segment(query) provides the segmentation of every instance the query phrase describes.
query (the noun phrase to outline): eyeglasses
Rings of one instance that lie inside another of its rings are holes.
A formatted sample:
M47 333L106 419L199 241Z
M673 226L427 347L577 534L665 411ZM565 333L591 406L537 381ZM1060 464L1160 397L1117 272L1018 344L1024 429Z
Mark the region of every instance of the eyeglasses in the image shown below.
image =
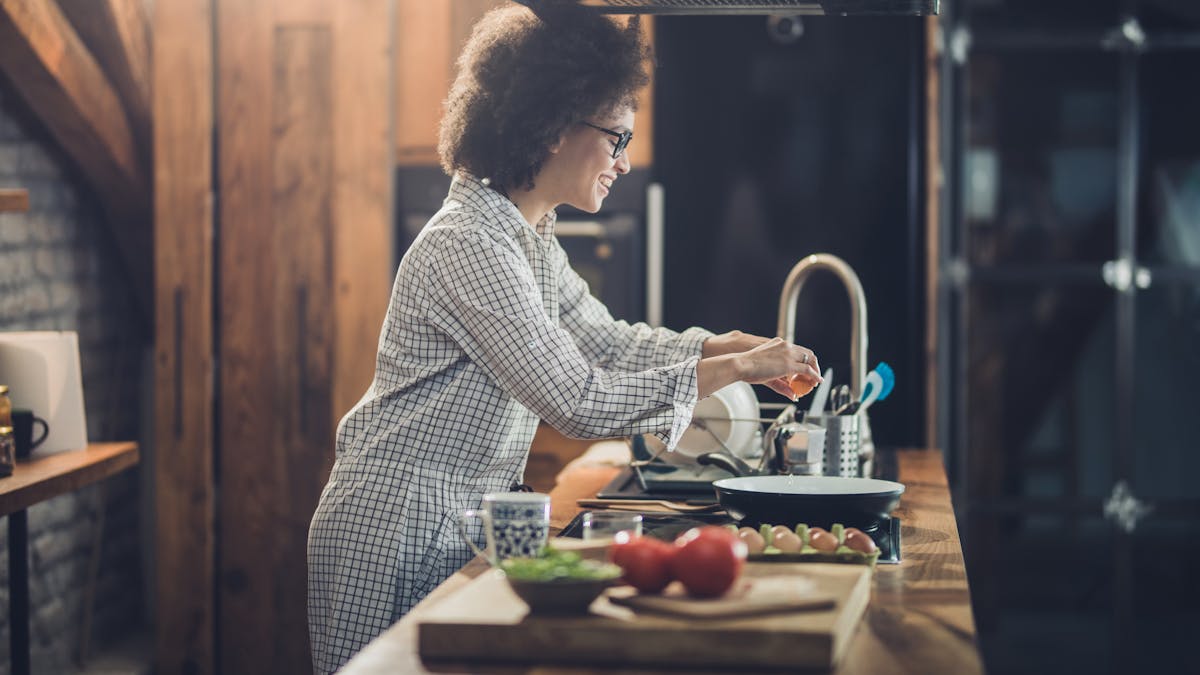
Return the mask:
M613 148L612 156L614 159L618 158L628 145L633 135L632 130L626 130L620 132L606 128L584 121L580 122L587 126L617 138Z

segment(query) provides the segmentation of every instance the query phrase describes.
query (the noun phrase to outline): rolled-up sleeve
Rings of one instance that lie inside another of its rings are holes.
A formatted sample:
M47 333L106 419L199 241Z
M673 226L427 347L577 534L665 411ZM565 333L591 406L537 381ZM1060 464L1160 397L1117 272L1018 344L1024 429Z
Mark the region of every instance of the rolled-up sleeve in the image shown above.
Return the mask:
M699 347L663 338L662 354L690 354L686 358L658 360L658 365L634 371L618 370L616 364L651 363L649 355L634 358L599 360L587 356L571 331L557 324L547 315L534 273L518 249L481 231L464 228L447 232L437 248L437 263L430 268L432 297L429 321L458 343L469 358L485 370L503 390L561 432L579 438L601 438L653 433L672 449L689 424L697 395L696 367Z

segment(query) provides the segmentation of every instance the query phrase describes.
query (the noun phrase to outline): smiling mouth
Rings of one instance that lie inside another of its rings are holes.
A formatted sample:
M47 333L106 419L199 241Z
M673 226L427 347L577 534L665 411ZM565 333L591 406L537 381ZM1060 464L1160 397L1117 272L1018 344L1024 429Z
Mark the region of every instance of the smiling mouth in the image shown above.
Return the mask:
M607 189L611 189L614 179L606 176L600 176L599 183Z

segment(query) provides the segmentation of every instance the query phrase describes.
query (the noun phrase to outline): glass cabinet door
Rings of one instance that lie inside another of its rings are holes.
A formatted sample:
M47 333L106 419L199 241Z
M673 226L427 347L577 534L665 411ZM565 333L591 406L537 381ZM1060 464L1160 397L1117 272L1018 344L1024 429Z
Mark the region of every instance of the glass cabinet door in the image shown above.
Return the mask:
M1200 231L1200 4L1170 0L1105 0L1097 1L970 0L944 7L943 120L952 126L943 158L950 179L940 246L943 298L940 336L951 372L941 398L941 438L952 465L981 642L988 668L999 672L1187 670L1190 627L1200 625L1200 589L1191 572L1200 544Z

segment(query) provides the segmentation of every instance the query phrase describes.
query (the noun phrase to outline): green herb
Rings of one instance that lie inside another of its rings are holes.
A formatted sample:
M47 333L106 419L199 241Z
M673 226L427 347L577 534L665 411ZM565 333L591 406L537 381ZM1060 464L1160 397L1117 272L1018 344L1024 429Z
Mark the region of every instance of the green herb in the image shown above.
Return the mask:
M547 546L539 556L530 558L510 558L500 562L501 569L511 578L528 581L551 581L615 579L621 575L621 569L613 564L595 560L583 559L578 553L570 551L560 551Z

